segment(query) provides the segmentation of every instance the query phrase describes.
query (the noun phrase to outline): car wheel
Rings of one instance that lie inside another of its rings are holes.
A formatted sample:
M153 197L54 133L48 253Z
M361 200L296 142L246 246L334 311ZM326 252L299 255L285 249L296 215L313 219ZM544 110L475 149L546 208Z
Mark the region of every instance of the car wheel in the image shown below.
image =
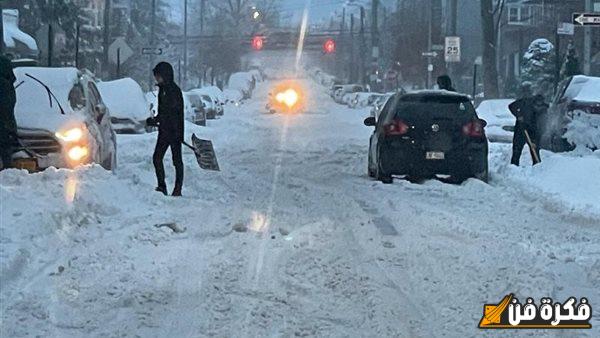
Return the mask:
M393 179L391 175L384 173L381 169L379 164L377 164L377 169L375 173L375 178L385 184L389 184L393 183Z

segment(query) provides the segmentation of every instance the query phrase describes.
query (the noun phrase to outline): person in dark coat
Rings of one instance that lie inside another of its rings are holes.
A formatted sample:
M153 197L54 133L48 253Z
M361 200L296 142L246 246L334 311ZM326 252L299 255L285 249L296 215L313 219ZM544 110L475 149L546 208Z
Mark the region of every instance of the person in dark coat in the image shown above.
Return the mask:
M437 78L437 84L439 89L444 90L455 92L457 90L453 87L451 79L448 75L442 75Z
M7 168L11 166L12 160L12 155L14 150L19 144L17 134L17 126L14 114L14 109L16 102L16 95L14 86L15 78L11 61L3 56L0 56L0 152L2 168Z
M175 186L171 196L181 196L184 175L184 171L182 157L182 144L184 137L184 103L181 90L174 81L174 74L172 66L169 63L161 62L153 69L153 73L159 87L158 102L158 113L156 117L147 119L147 124L151 126L158 126L158 137L153 157L153 163L155 167L158 185L155 190L167 195L167 187L165 181L165 173L163 163L164 156L168 148L171 148L173 164L176 170L176 175Z
M513 137L513 142L511 164L518 166L522 151L526 142L525 130L529 135L530 139L534 146L534 152L540 160L539 146L540 134L537 129L537 122L541 115L544 114L548 107L542 95L532 95L531 83L526 82L521 85L519 98L509 105L509 109L516 118Z

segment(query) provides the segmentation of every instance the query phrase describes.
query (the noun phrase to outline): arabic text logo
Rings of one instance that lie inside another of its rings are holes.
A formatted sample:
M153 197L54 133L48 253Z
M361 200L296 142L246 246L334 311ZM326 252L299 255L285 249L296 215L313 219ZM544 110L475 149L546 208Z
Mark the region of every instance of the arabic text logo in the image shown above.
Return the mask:
M539 305L534 303L533 298L527 298L526 303L522 305L519 301L513 294L509 294L502 299L498 304L485 304L482 317L479 324L479 328L485 329L588 329L592 327L589 321L592 315L592 308L587 299L582 297L576 306L577 298L571 297L563 303L555 302L550 298L541 298Z

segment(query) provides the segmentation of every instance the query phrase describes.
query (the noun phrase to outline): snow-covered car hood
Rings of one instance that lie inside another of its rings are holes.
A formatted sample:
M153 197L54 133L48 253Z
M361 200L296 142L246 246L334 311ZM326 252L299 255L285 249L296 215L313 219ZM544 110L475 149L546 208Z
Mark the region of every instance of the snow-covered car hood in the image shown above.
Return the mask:
M134 121L142 121L149 117L149 104L139 84L130 78L125 78L107 82L101 82L97 83L98 89L105 104L108 108L111 116L120 119L130 119Z
M16 84L23 83L16 88L17 102L15 108L15 117L19 128L36 129L42 129L54 132L67 127L73 124L85 122L85 116L79 111L74 111L69 101L69 93L75 83L77 83L79 74L77 69L73 68L53 68L31 67L20 67L14 70L17 80ZM58 101L59 101L65 112L63 116L57 104L56 100L52 98L52 106L48 94L42 85L25 75L29 74L37 78L49 86Z

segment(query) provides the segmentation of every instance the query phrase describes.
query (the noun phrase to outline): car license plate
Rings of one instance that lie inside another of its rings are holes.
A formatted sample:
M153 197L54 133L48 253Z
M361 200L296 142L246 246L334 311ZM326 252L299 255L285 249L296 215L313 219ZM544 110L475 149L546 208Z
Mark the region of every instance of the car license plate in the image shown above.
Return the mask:
M443 160L445 159L445 155L444 152L440 152L430 151L431 152L426 152L426 156L425 156L427 160Z
M37 161L34 159L15 159L13 162L13 167L17 169L24 169L29 171L30 172L34 172L38 170Z

